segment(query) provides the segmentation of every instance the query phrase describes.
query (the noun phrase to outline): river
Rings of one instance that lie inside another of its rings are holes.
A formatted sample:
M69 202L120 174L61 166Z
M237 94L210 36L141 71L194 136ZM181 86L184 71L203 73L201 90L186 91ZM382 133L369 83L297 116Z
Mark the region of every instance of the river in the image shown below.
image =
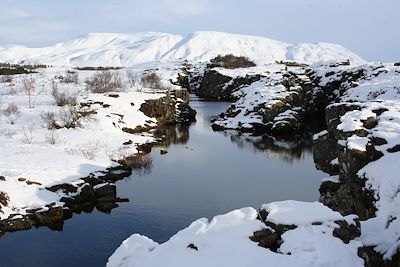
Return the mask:
M263 203L288 199L307 201L317 201L319 196L318 189L323 173L316 170L313 161L311 135L293 138L293 142L284 142L264 136L253 136L232 131L223 133L211 131L209 118L225 110L229 104L222 102L208 102L192 96L191 105L197 112L197 122L187 126L168 127L166 149L169 153L161 156L159 148L154 148L152 153L153 167L144 173L137 173L117 183L118 197L129 198L129 203L122 203L108 215L95 210L90 213L74 214L73 218L66 221L62 231L53 231L44 227L31 230L5 234L0 240L0 250L1 266L104 266L108 258L124 239L135 233L143 234L158 242L165 242L175 233L200 217L210 218L234 209L250 206L258 208Z

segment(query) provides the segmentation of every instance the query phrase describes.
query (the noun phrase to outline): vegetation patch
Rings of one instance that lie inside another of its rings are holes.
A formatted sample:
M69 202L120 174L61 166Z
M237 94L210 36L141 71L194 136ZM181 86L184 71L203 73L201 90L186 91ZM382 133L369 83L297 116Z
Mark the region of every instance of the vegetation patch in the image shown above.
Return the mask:
M226 55L219 55L211 60L211 67L220 67L228 69L247 68L256 66L256 64L248 58L243 56L235 56L232 54L228 54Z

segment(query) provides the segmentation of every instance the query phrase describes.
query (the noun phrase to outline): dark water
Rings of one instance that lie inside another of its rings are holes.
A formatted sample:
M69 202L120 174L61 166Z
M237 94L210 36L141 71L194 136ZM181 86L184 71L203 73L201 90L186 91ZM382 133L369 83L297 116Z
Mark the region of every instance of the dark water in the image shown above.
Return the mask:
M210 116L215 115L226 109L227 103L204 102L194 98L190 105L198 111L198 122L188 127L184 126L169 128L166 134L169 139L167 146L168 154L160 155L159 149L154 149L151 155L153 159L153 168L148 175L133 175L117 184L119 197L126 197L130 199L130 203L123 203L109 214L105 214L95 211L89 214L80 214L65 222L63 231L57 232L44 228L7 234L0 239L0 266L104 266L108 258L124 239L135 233L143 234L159 242L165 242L175 233L200 217L211 217L234 209L248 206L259 207L264 203L288 199L311 201L317 200L320 180L324 175L315 169L312 158L310 136L295 137L293 142L283 142L266 137L257 137L246 135L241 135L234 131L225 133L212 132L208 121Z

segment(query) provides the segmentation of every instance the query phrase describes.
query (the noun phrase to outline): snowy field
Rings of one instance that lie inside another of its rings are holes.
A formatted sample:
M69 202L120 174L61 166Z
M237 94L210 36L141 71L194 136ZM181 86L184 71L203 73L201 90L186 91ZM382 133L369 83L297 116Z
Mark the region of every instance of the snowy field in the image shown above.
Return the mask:
M160 98L166 95L138 85L130 84L127 80L125 69L111 71L119 74L122 79L122 86L112 93L91 93L86 89L85 80L92 77L97 71L76 71L71 68L51 67L42 69L38 69L36 73L9 76L11 80L0 83L0 176L0 192L6 192L9 204L3 206L0 213L0 219L6 219L11 214L24 214L27 209L40 208L51 203L57 203L61 196L55 192L50 192L46 187L67 183L82 184L80 178L118 164L114 161L137 153L137 146L155 140L151 133L130 134L121 130L125 127L134 129L138 126L156 127L156 119L148 117L138 110L146 100ZM76 103L58 106L52 93L55 87L60 95L64 93ZM62 80L68 75L67 71L76 73L79 81L68 83ZM169 71L167 66L161 74L170 77L175 70ZM128 70L136 75L141 75L144 68ZM31 80L34 87L31 93L27 93L27 85Z

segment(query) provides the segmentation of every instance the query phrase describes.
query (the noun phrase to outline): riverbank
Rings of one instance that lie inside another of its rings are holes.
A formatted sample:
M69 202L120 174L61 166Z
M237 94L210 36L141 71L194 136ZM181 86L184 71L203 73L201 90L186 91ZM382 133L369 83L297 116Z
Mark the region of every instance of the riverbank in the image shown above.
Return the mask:
M94 93L88 89L88 80L100 73L110 73L115 79L125 74L121 70L97 71L82 71L40 66L33 73L2 76L8 78L0 84L2 114L0 124L0 149L1 153L0 168L0 233L28 229L34 226L46 226L56 229L62 227L63 221L71 217L72 213L95 208L106 213L126 199L118 198L114 182L130 175L134 169L146 169L152 160L146 155L151 149L152 144L162 141L163 137L155 136L154 129L169 124L193 121L195 113L188 106L188 97L185 92L177 87L170 92L144 88L123 82L122 77L117 87L103 93Z

